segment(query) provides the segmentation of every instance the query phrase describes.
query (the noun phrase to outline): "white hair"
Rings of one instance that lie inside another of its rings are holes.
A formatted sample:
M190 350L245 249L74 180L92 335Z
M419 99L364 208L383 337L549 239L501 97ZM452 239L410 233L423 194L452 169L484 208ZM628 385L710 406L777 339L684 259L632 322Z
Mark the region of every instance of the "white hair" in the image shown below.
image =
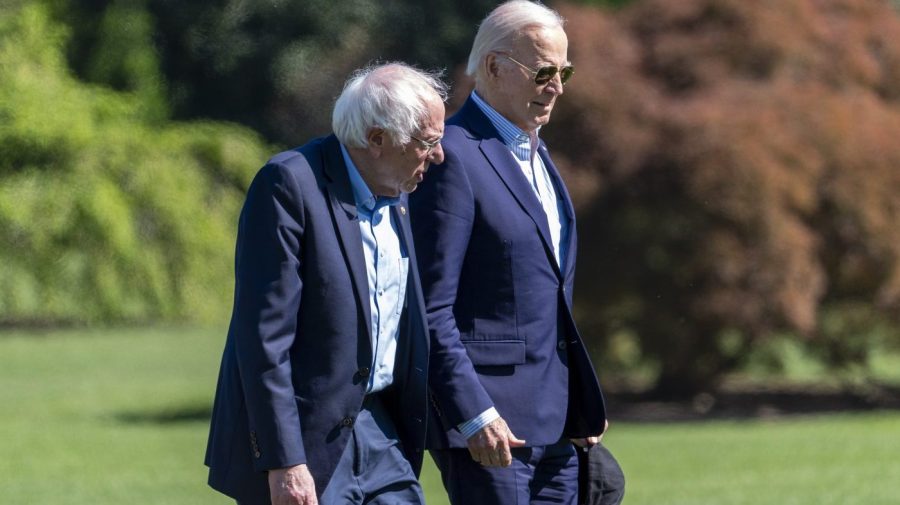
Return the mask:
M335 103L332 118L333 131L342 144L348 147L361 148L367 146L367 134L370 128L376 127L384 129L392 139L394 145L402 145L410 142L412 136L428 118L428 105L435 100L442 102L447 99L448 87L441 79L439 72L426 72L397 62L367 67L354 72L345 84L343 90Z
M509 51L513 42L528 28L562 29L566 21L559 13L539 3L528 0L510 0L495 8L480 24L467 63L466 74L472 77L478 77L481 65L488 53L495 51Z

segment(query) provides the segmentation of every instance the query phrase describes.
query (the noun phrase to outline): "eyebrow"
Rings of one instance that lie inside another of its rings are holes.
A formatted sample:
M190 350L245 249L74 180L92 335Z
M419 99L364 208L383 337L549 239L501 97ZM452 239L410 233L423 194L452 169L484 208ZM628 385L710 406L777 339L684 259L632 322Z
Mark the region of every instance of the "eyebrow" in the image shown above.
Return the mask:
M539 59L537 63L536 64L540 66L555 66L560 67L571 66L572 62L569 60L567 60L562 64L561 65L551 61Z

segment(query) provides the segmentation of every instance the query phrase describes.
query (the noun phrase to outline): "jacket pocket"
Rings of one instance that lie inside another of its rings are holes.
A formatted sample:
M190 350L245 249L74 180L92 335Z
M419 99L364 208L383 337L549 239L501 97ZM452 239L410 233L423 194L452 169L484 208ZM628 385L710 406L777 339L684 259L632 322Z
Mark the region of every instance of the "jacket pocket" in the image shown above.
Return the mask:
M526 352L525 342L521 340L479 340L475 341L463 341L470 359L474 366L498 366L519 365L525 363Z

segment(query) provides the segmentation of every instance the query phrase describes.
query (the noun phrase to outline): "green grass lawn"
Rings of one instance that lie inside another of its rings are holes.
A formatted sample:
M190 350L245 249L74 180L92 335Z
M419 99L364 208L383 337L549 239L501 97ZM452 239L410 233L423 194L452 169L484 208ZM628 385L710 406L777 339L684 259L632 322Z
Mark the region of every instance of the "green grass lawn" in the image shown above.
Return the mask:
M153 329L54 331L45 334L0 332L0 481L0 504L22 505L35 504L226 504L231 502L205 486L206 473L202 463L208 425L208 416L224 334L222 330ZM626 505L716 505L763 504L794 505L900 504L900 412L839 415L775 421L721 422L682 424L615 424L606 440L625 469L628 482ZM429 461L423 477L429 505L446 505L440 483Z

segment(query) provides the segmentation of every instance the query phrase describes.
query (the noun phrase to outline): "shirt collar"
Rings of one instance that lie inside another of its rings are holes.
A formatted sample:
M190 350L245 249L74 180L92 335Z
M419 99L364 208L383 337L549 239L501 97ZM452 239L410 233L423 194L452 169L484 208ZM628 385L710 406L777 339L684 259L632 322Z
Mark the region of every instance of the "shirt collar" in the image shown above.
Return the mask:
M356 205L359 211L367 215L370 215L379 208L398 204L400 200L399 196L395 197L375 196L365 182L351 158L344 145L340 143L340 148L348 173Z
M491 123L497 130L502 140L507 147L522 160L526 161L531 155L533 148L536 148L536 141L533 147L531 135L515 125L492 107L473 90L471 94L472 100L487 117ZM534 132L534 139L537 140L538 134L540 129L540 125Z

